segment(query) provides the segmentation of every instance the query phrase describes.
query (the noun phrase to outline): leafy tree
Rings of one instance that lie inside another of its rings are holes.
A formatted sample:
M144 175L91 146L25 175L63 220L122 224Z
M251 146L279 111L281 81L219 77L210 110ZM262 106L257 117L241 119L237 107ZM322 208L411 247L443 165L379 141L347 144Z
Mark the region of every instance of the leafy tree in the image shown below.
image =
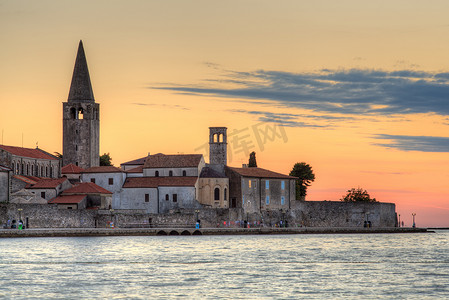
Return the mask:
M112 159L110 155L110 153L104 153L104 154L100 156L100 166L112 166L112 162L111 164Z
M296 163L291 171L289 175L291 176L298 177L296 181L296 196L297 200L305 200L305 196L307 195L307 189L315 179L315 175L310 165L305 163L306 162L302 162L300 163Z
M354 189L356 188L351 188L353 189L348 190L346 195L344 195L341 199L341 201L348 202L377 202L375 198L371 198L367 191L360 188Z
M249 167L257 167L256 157L256 153L254 151L250 153L249 161L248 166Z

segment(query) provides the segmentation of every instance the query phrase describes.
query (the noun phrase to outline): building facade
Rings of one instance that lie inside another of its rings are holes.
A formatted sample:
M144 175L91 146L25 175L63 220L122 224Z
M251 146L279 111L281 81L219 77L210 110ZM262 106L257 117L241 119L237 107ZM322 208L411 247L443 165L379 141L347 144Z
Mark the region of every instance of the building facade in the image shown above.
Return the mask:
M0 164L7 166L17 175L53 178L59 178L61 174L61 163L59 158L41 149L37 148L34 149L30 148L17 147L13 146L0 145Z
M230 182L230 207L243 208L245 212L254 213L271 210L282 210L286 211L292 208L292 203L296 200L295 181L298 178L270 171L265 169L254 167L237 168L227 167L226 172Z

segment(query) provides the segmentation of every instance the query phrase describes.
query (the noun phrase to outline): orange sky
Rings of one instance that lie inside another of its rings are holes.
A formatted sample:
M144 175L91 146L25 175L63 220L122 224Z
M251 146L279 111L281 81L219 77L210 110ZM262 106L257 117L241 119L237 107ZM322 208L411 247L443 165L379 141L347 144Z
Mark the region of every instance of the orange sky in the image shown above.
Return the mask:
M411 212L417 212L417 226L449 226L449 134L449 40L448 1L440 1L254 1L0 1L0 126L3 144L21 146L32 147L38 146L50 152L62 152L62 104L67 98L78 42L83 39L96 101L101 105L101 153L110 152L115 165L152 153L197 153L208 140L208 126L227 126L230 137L230 165L237 166L247 162L247 153L241 146L246 143L249 150L256 151L259 166L287 174L295 163L303 161L311 164L317 178L309 190L307 200L338 200L351 187L362 187L380 201L394 202L406 225L411 225ZM263 143L257 141L255 129L276 130L278 136Z

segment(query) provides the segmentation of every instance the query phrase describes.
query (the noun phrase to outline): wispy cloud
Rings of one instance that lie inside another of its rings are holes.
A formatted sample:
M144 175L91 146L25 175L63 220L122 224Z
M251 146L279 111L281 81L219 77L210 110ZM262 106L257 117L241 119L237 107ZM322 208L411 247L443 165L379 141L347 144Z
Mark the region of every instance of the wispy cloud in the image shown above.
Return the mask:
M279 71L269 71L261 70L249 72L224 71L220 80L209 80L198 84L184 85L171 85L153 86L149 88L168 90L178 93L196 95L222 97L239 101L243 99L251 101L258 101L265 100L270 104L307 109L321 113L332 113L362 115L388 115L426 113L434 113L442 115L449 115L449 73L434 73L409 69L394 71L357 69L341 70L334 70L325 69L312 73L295 73Z
M435 152L449 152L449 137L422 136L391 135L385 134L379 134L373 138L378 139L385 140L385 142L379 143L373 143L376 145L389 148L393 148L405 151Z
M174 109L190 110L189 108L179 105L173 105L163 104L145 103L143 103L135 102L130 104L140 106L160 107Z
M335 121L346 121L353 120L356 118L350 117L342 117L327 115L310 115L302 114L280 113L276 113L264 111L260 111L236 109L231 109L230 112L237 113L243 113L258 116L258 121L276 123L282 126L291 127L325 128L333 126Z

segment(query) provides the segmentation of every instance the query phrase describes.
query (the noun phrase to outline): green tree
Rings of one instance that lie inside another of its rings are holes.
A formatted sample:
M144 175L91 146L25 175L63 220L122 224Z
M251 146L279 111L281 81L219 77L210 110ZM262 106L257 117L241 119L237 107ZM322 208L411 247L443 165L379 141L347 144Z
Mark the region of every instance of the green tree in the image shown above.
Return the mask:
M375 198L371 198L367 191L360 188L354 189L356 188L351 188L353 189L348 190L346 195L344 195L341 199L341 201L346 202L377 202Z
M254 151L250 153L249 161L248 166L249 167L257 167L256 157L256 153Z
M315 175L310 165L305 163L306 162L302 162L300 163L296 163L291 171L289 175L291 176L298 177L296 181L296 196L297 200L305 200L305 196L307 195L307 189L315 179Z
M104 153L104 154L100 156L100 166L112 166L112 159L110 155L110 153Z

